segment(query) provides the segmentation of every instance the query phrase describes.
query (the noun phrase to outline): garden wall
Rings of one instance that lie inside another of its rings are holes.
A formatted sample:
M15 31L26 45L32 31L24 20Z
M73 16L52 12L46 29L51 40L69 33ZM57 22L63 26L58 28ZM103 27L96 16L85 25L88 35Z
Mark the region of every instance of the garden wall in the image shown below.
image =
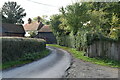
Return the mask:
M1 38L2 40L2 62L12 61L20 58L24 55L28 53L38 52L42 51L46 49L46 42L44 40L40 39L25 38L16 38L5 37Z

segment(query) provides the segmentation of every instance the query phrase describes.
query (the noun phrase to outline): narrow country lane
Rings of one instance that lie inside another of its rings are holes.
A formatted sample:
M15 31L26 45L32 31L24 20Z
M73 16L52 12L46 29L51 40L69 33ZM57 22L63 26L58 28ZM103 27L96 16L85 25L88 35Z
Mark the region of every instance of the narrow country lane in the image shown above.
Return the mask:
M98 64L93 64L90 62L86 62L79 59L77 59L71 56L67 51L57 48L51 47L50 47L46 47L52 51L52 53L46 57L40 60L36 61L32 62L34 63L27 64L23 66L12 69L11 70L3 71L3 73L2 77L5 78L118 78L119 76L118 72L118 68L113 68L104 66L96 65Z
M54 48L50 47L46 47L52 51L52 53L46 57L40 60L36 61L35 61L32 63L27 64L23 66L15 68L10 70L4 71L2 73L2 77L5 78L62 78L65 73L65 71L69 68L71 60L71 57L69 53L61 49Z

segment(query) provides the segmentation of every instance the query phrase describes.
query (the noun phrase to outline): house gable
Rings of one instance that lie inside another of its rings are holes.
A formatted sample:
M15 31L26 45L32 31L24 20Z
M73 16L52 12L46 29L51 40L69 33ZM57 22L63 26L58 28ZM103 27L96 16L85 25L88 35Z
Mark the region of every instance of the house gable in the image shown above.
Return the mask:
M52 32L51 27L50 29L49 25L46 25L42 27L38 32Z
M28 24L30 23L25 24L24 27L25 31L35 31L39 30L42 26L42 23L40 22L31 22L33 23Z
M22 25L10 24L6 23L2 23L2 32L9 33L23 33L24 35L25 31Z
M0 32L0 36L12 36L23 37L25 33L25 31L22 25L11 24L7 23L2 23L2 26L0 26L1 30Z
M49 25L47 25L43 26L38 32L37 38L38 36L38 38L42 38L45 39L48 44L51 43L57 43L56 38L52 32L51 27L50 29Z

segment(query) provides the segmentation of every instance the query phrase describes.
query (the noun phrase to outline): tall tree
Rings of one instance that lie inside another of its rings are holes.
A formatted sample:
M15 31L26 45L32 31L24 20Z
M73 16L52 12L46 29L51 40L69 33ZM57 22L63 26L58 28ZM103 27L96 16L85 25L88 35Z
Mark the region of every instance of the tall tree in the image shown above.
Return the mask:
M87 22L88 20L89 22L89 18L87 12L88 11L88 7L87 7L86 3L81 3L83 4L79 3L73 3L75 4L69 5L65 8L62 7L60 10L60 12L62 13L63 17L63 20L62 18L63 22L64 22L62 26L65 24L68 25L70 29L73 33L74 34L76 34L79 28L80 29L83 25L83 24Z
M5 2L3 6L1 11L2 15L2 19L3 23L7 23L18 24L22 24L25 22L21 19L26 16L26 13L24 11L26 10L24 9L19 5L18 6L16 2Z

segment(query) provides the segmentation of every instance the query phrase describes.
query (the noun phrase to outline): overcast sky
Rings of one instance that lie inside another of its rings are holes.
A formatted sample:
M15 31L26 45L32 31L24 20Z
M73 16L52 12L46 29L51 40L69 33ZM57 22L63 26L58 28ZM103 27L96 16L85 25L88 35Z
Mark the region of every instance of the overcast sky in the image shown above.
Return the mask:
M20 6L24 8L26 13L27 13L26 18L25 16L24 20L26 24L28 18L31 18L44 15L49 15L49 16L53 14L59 13L59 8L63 6L65 6L69 4L71 4L76 1L78 0L0 0L0 7L3 7L1 6L5 3L3 2L14 1L18 3L16 4L22 5ZM32 2L33 1L35 2ZM39 3L36 3L37 2Z

